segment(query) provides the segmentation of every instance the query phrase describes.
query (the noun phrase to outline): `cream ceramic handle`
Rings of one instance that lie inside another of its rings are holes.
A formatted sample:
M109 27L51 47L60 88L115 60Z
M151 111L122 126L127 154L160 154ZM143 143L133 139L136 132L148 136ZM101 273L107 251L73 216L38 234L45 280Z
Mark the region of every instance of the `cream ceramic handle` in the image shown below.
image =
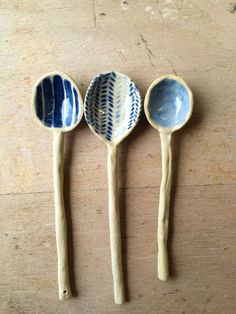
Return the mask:
M54 131L53 142L53 165L54 187L55 215L56 233L57 252L58 260L58 276L59 298L61 300L66 300L71 297L71 293L69 283L68 265L67 248L67 231L65 211L64 205L63 188L63 163L64 141L64 133L58 131Z
M162 176L160 190L159 206L158 221L158 278L163 281L167 281L169 276L168 263L168 256L167 245L168 235L169 213L169 208L171 185L172 172L171 159L171 146L170 148L171 140L171 133L164 133L160 132L161 145L162 161Z
M109 221L110 235L111 257L112 268L114 291L114 299L116 304L123 304L125 300L124 293L123 271L122 262L121 242L120 223L120 219L118 203L117 198L117 181L116 160L117 146L108 145L108 160L107 164L108 170L109 207Z

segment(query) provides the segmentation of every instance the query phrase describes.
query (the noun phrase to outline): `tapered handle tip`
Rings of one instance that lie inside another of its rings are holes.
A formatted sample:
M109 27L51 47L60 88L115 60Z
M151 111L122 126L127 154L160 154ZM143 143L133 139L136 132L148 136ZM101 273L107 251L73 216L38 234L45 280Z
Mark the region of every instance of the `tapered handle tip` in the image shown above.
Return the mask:
M69 289L65 289L61 291L59 291L59 300L64 301L65 301L71 298L72 296L71 291Z
M158 272L158 276L159 280L164 281L168 281L169 277L169 276L168 272Z
M125 299L123 295L121 296L115 296L114 300L115 302L115 304L120 305L125 303Z
M159 243L158 260L158 269L157 273L159 280L163 281L167 281L169 278L169 273L168 260L167 249L166 245L163 245L163 242L160 241Z

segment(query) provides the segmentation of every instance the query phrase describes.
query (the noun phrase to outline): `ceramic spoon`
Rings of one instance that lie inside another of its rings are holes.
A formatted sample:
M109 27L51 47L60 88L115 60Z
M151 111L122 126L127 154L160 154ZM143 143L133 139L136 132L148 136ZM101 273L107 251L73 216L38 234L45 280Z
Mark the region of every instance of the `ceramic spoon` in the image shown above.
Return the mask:
M58 275L59 297L60 300L65 300L71 298L71 293L69 283L67 249L67 232L63 193L63 162L64 140L64 133L73 129L79 124L83 114L83 102L79 91L74 82L65 74L58 72L52 72L54 73L49 73L40 78L36 83L33 90L33 109L34 115L41 126L53 132L53 165L54 187L55 215L57 252L58 258Z
M159 131L161 143L162 161L162 177L160 189L158 225L158 278L164 281L168 280L169 275L168 266L167 239L168 235L169 203L170 198L172 170L171 163L171 137L173 132L183 127L189 119L192 113L193 105L193 97L190 89L184 80L179 77L172 75L166 75L154 81L149 88L146 95L144 107L146 116L150 124Z
M96 76L90 84L85 97L85 118L92 131L107 145L108 151L108 163L107 161L108 173L109 203L109 216L110 238L112 266L114 289L114 299L116 304L121 304L125 302L122 263L121 246L120 223L117 195L116 163L117 145L130 133L137 123L140 114L141 106L140 94L137 88L130 78L118 72L108 72Z

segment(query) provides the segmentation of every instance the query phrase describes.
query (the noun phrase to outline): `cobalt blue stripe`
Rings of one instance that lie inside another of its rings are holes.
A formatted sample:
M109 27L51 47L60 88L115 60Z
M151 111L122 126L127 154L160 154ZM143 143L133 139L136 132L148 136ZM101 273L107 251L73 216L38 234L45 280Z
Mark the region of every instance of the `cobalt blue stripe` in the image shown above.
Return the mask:
M73 86L73 91L75 99L75 121L79 120L78 119L79 110L78 95L76 90Z
M71 83L68 80L64 80L64 84L66 93L66 97L68 100L67 102L70 106L70 110L68 107L69 113L65 121L66 126L70 127L72 123L73 109L73 99Z
M37 86L36 95L36 113L38 118L42 121L43 117L42 99L42 89L41 85L39 85Z
M54 116L54 127L61 127L63 126L62 119L62 105L64 98L64 91L62 78L58 75L55 75L53 78L54 96L55 101Z
M53 123L53 95L52 84L50 78L45 78L43 81L44 100L45 108L44 106L45 113L44 122L46 126L51 127Z

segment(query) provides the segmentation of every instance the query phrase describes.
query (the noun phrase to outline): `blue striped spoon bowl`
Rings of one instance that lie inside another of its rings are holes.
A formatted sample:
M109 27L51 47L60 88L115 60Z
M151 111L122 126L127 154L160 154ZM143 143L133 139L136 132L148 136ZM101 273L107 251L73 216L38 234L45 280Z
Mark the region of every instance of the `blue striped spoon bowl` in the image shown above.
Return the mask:
M54 187L55 216L56 230L56 236L58 263L58 276L59 298L61 300L68 300L71 296L71 292L69 282L67 248L67 232L63 193L63 162L64 140L64 133L73 129L78 125L83 115L83 102L79 91L72 79L63 73L57 72L53 72L45 75L38 80L35 85L33 91L33 112L37 122L45 128L53 132L53 165Z
M96 136L100 138L108 147L108 163L107 161L108 173L109 205L109 220L113 279L114 287L114 299L116 304L121 304L125 302L122 263L121 246L120 223L117 195L116 164L117 145L131 132L137 123L141 112L141 100L139 91L131 79L125 75L117 72L109 72L97 75L90 84L85 97L85 118L89 126Z
M193 96L190 89L184 80L177 76L171 75L166 75L154 81L149 88L146 95L144 107L146 116L150 124L159 131L161 143L162 161L162 177L160 189L158 223L158 279L165 281L169 278L167 245L168 233L169 207L172 172L171 159L171 137L173 132L183 127L191 117L193 106Z

